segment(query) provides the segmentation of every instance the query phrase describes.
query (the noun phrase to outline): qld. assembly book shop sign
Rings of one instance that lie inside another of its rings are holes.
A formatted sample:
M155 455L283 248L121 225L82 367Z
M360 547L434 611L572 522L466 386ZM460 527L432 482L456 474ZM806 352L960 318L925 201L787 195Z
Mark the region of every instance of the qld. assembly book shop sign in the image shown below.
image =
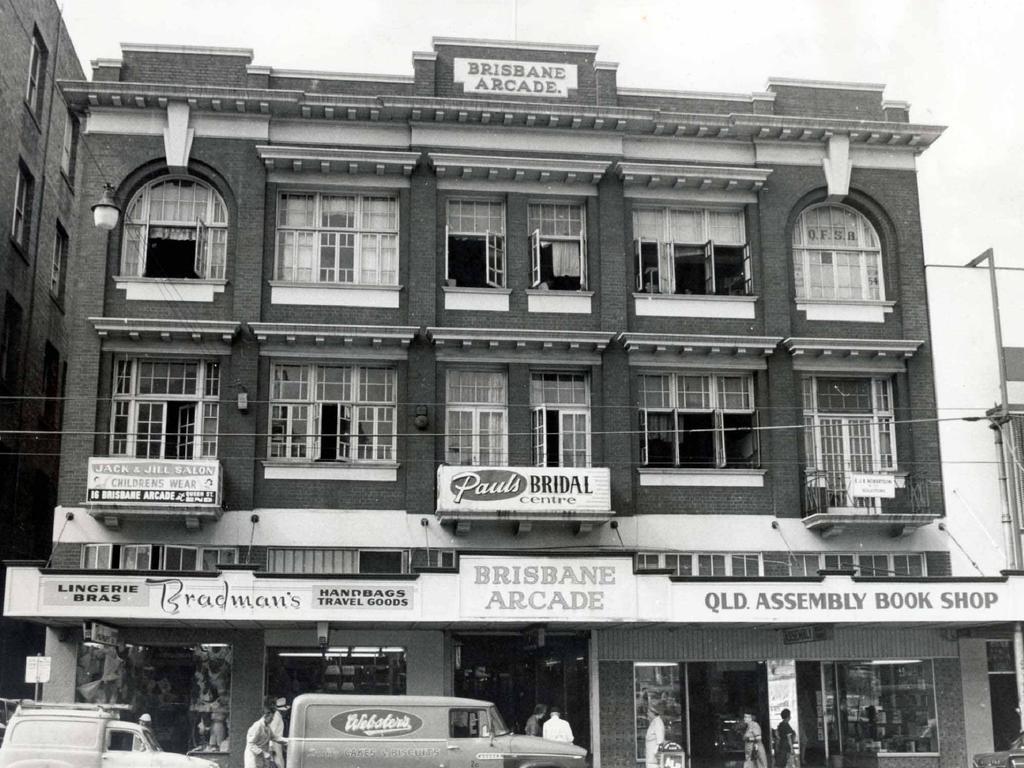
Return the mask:
M113 505L131 505L220 507L221 471L217 460L199 460L181 461L91 457L88 465L87 500L90 504Z
M570 90L577 89L577 65L563 63L454 58L454 82L463 84L464 93L509 96L527 96L537 98L567 98Z

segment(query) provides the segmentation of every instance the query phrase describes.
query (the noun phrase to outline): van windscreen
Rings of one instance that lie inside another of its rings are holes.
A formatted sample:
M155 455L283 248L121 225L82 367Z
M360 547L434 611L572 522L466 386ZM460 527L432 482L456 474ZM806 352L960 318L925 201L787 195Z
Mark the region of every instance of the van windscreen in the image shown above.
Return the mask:
M33 719L18 721L6 734L5 741L12 746L59 746L63 748L87 748L96 746L98 726L98 722Z

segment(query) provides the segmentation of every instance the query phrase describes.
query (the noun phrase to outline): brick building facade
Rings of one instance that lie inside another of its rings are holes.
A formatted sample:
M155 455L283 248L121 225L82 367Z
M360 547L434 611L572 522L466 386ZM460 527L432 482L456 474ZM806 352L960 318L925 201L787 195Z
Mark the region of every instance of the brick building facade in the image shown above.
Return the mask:
M303 72L253 65L250 50L124 45L121 59L94 61L93 80L62 82L95 163L81 170L83 202L113 184L123 217L110 233L80 224L66 428L52 564L12 569L26 597L8 596L7 612L46 621L57 674L47 696L120 701L152 713L165 746L204 746L240 765L242 733L266 695L291 697L306 690L465 695L493 700L517 730L538 701L560 705L597 764L626 767L644 759L644 730L656 710L698 766L742 762L741 710L749 709L765 733L791 708L805 763L953 766L965 762L959 621L1000 620L1014 611L1012 575L977 584L951 572L943 509L915 161L942 129L910 122L908 104L883 100L882 85L776 80L751 95L620 89L615 64L599 61L596 47L436 39L432 51L413 54L413 76ZM120 650L83 642L78 623L87 616L118 628Z
M62 409L61 399L67 356L68 262L75 232L78 116L69 110L54 81L84 77L68 33L53 0L31 0L8 7L0 16L0 137L0 288L0 478L0 559L46 559L52 540L52 511L56 503ZM0 662L0 690L5 696L27 695L32 689L24 686L24 655L43 651L43 634L36 626L0 619L0 645L5 651Z

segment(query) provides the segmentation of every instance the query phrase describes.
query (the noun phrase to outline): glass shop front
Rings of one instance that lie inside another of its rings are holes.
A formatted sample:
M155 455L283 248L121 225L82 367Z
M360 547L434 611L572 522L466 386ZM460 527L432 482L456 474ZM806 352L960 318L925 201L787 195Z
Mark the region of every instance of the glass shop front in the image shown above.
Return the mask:
M782 720L783 710L789 710L800 766L876 765L879 757L939 753L933 662L929 659L841 661L796 661L788 658L751 662L634 662L635 741L637 761L643 762L645 735L654 713L660 713L665 726L665 738L684 747L694 768L742 768L758 733L770 765L774 765L775 730ZM751 713L753 724L744 721L744 713Z

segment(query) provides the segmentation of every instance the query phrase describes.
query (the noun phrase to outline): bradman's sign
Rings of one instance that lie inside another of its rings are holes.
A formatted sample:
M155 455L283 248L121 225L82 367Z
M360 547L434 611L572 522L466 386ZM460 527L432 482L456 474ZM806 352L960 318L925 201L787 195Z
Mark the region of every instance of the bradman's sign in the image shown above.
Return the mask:
M438 468L437 497L437 512L478 511L610 511L610 474L608 468L484 467L442 466Z

